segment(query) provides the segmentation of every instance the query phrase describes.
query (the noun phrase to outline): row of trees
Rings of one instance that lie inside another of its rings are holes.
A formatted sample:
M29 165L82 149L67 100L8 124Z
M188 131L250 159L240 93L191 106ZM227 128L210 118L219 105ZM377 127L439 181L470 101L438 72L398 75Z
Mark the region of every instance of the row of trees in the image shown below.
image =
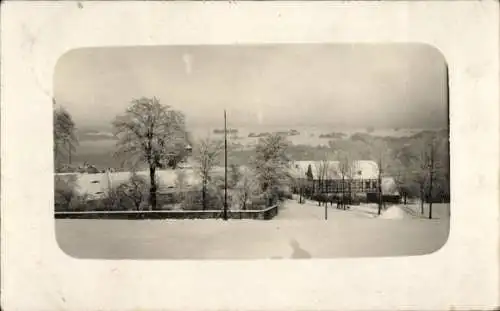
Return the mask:
M220 195L224 181L214 170L220 164L223 147L222 141L208 138L195 142L190 138L186 127L184 114L167 105L162 105L158 98L144 98L134 99L124 113L116 117L112 123L117 140L115 156L123 165L127 165L135 170L144 164L148 167L149 181L134 173L128 182L110 190L109 197L118 196L131 198L135 207L139 208L139 203L144 196L144 189L148 187L148 208L154 210L162 207L158 205L158 191L160 186L156 171L166 168L176 168L190 153L188 146L193 145L193 158L196 164L195 169L200 181L199 191L191 189L191 193L186 191L186 173L179 169L176 184L179 197L194 206L197 200L193 196L193 191L201 194L202 209L213 208L210 204L215 197L220 204ZM245 168L234 165L230 167L229 190L242 209L246 209L249 203L256 200L262 200L264 205L274 204L283 197L284 191L283 187L287 181L287 169L288 159L286 153L288 145L285 139L278 135L271 135L260 140L250 161L250 165ZM77 141L75 134L75 125L69 113L62 108L54 108L54 143L56 162L60 161L57 156L63 146L73 146ZM74 192L66 190L61 192L69 195Z
M76 152L76 148L79 146L79 142L76 125L70 113L62 106L58 105L55 99L53 99L53 137L54 141L53 148L55 172L68 172L91 173L97 173L100 171L93 165L86 162L77 167L72 164L72 155Z
M450 194L449 140L447 136L440 136L437 134L432 134L425 137L422 137L411 144L406 144L394 153L396 161L394 175L404 197L405 204L407 196L419 197L421 213L424 214L424 202L428 202L429 214L429 218L432 218L432 204L435 202L449 202Z
M148 164L150 174L149 205L152 210L157 208L156 198L158 189L155 178L157 169L166 167L175 168L180 161L184 160L186 156L186 145L191 143L186 130L184 115L179 111L174 110L169 106L160 104L159 100L153 97L133 100L131 105L123 115L117 117L113 124L115 134L119 137L117 155L135 163L144 163ZM239 168L232 167L232 188L239 189L238 193L244 210L249 199L257 193L266 199L267 205L274 204L280 199L287 172L286 167L288 160L286 153L287 144L284 138L278 135L272 135L261 139L250 162L250 170L241 173ZM197 142L194 147L194 158L196 162L196 169L201 181L201 198L203 209L207 209L207 199L210 188L221 189L220 179L214 178L214 169L220 162L220 158L223 148L222 141L208 138Z
M357 172L357 168L352 166L355 161L371 159L377 162L379 169L378 179L379 215L383 206L381 185L383 177L388 176L393 178L402 197L403 203L406 204L408 198L418 198L422 215L424 211L424 204L427 203L429 208L429 218L432 218L432 204L436 202L449 202L450 197L449 178L449 138L447 130L421 132L413 136L396 138L392 137L374 137L367 134L357 134L350 139L331 141L329 147L316 148L316 152L313 159L319 162L315 174L320 188L322 183L330 174L329 160L340 160L340 165L337 178L343 181L352 179ZM301 160L301 154L296 154L306 149L298 145L292 152L296 152L295 156ZM304 175L313 174L308 170ZM349 188L346 193L351 193ZM308 153L306 157L312 157Z
M65 163L71 164L71 157L78 144L78 140L76 134L76 126L69 112L64 107L58 106L55 99L53 99L53 131L54 143L53 147L55 164L56 170L60 170Z
M416 197L420 199L422 213L425 201L429 203L429 217L432 217L432 203L438 198L449 200L449 164L448 135L447 131L432 132L428 131L406 138L374 137L365 133L356 134L349 139L331 140L328 147L315 148L290 145L284 136L276 134L262 137L253 151L242 151L249 168L243 169L235 165L230 166L229 187L239 206L244 209L252 197L260 197L270 205L283 197L284 189L291 182L287 167L292 157L296 160L301 160L301 155L307 159L311 159L311 152L315 152L312 159L322 161L315 173L321 184L326 178L330 159L340 159L340 176L341 180L350 179L355 172L350 164L354 161L370 159L377 161L380 169L379 180L384 176L391 176L395 179L406 204L406 198ZM193 145L193 157L196 163L196 171L200 178L200 189L202 205L206 210L210 193L221 188L221 179L213 169L220 164L223 146L220 140L205 139L195 143L188 133L183 113L160 103L159 99L153 97L133 100L129 108L112 122L117 141L116 158L134 168L142 164L147 166L149 171L148 192L148 205L152 210L157 208L158 183L156 177L157 169L175 168L189 155L185 145ZM71 163L71 156L78 144L76 133L76 126L70 115L64 108L58 107L54 100L54 151L56 168L61 166L64 162ZM183 176L178 176L178 190L183 188ZM236 151L231 154L233 159L239 155ZM299 201L304 196L301 191ZM309 171L304 174L313 174Z

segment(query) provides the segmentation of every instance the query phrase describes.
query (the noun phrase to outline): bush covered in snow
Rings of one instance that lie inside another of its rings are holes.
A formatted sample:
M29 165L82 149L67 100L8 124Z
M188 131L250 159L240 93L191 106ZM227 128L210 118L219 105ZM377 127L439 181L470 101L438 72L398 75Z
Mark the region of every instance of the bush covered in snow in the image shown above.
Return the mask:
M379 218L384 219L401 219L405 218L405 213L400 207L396 205L392 205L379 216Z
M224 204L224 194L218 187L208 186L205 194L206 210L219 210L223 208ZM204 210L203 201L203 191L200 189L196 189L185 193L185 197L181 204L181 209L186 210Z
M55 211L74 211L83 209L85 204L86 199L86 195L80 195L76 190L76 176L71 175L63 177L57 176L54 177L54 195Z

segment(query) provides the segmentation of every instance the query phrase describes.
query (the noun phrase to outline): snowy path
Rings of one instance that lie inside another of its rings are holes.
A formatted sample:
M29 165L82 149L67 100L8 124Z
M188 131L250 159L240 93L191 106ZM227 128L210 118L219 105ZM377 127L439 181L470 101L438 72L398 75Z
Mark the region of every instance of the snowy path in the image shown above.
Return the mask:
M356 218L375 218L379 217L382 219L426 219L428 216L428 204L425 204L423 216L421 213L419 204L400 205L388 205L386 210L383 211L381 216L378 216L378 208L377 204L369 204L353 205L347 210L343 210L337 209L335 203L332 207L329 203L327 208L328 216L328 220L338 220ZM274 220L325 220L325 206L318 206L318 202L308 200L303 204L299 204L297 199L285 201L279 213ZM449 208L449 204L433 204L433 219L449 219L450 212Z
M376 211L374 206L357 206L349 211L343 211L328 207L329 214L328 221L324 221L324 207L289 204L287 208L283 209L277 219L268 221L250 220L232 220L225 222L221 220L110 220L56 219L56 233L58 242L64 251L73 256L82 258L137 259L257 259L322 258L380 256L403 256L428 254L440 248L447 241L449 225L448 220L411 218L395 219L372 218ZM442 206L437 205L436 212L447 209Z
M279 214L272 220L324 220L325 216L325 210L324 206L318 206L317 202L309 201L303 204L299 204L296 200L288 200L283 203L280 209ZM336 209L328 205L328 214L330 215L332 209Z
M354 218L349 221L239 221L195 220L166 221L158 220L82 220L60 219L56 220L56 232L59 245L69 255L81 258L135 259L228 259L315 258L418 255L430 253L438 249L445 243L448 233L448 225L437 220L391 220Z
M410 214L415 216L417 218L427 218L429 214L429 205L424 203L424 214L421 213L421 208L420 204L407 204L406 206L402 206L403 210ZM449 219L450 215L450 204L433 204L433 208L432 217L434 219Z
M286 200L284 203L278 215L273 219L278 220L325 220L325 206L318 206L318 203L314 201L308 200L303 204L299 204L297 200ZM346 210L337 209L336 204L332 205L328 204L327 209L328 220L337 221L345 219L362 218L373 218L377 217L378 208L376 204L370 204L354 205L350 206L350 209Z

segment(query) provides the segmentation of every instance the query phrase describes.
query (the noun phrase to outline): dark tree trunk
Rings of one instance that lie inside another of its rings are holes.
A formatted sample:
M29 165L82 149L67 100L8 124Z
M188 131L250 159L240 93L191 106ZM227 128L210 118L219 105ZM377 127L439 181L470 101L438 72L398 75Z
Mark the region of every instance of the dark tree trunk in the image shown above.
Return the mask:
M381 212L383 203L383 199L381 183L381 178L379 174L378 183L378 215L381 215Z
M429 213L428 218L431 219L432 219L432 207L433 203L432 190L432 178L430 181L429 192L427 202L428 200L429 206Z
M341 202L341 209L345 210L345 180L344 176L342 176L341 193L342 191Z
M433 188L433 183L434 175L433 177L434 167L434 145L431 145L430 163L429 180L429 219L432 219L432 214Z
M425 199L423 185L419 186L421 187L420 192L420 201L421 213L423 216L424 212L424 203Z
M352 193L351 180L349 180L348 189L348 205L352 205ZM348 209L351 209L349 208L351 207L347 206Z
M149 200L150 210L156 210L157 206L157 195L156 197L157 192L156 177L155 173L156 169L154 165L150 165L149 171L150 173L150 191Z
M378 186L379 202L378 215L382 214L381 213L381 210L384 203L383 197L382 180L383 169L382 160L382 156L381 154L379 160L378 164L379 168L378 177Z
M318 179L318 185L317 198L318 206L321 206L321 179Z
M203 210L206 210L206 183L207 182L203 181L202 192L202 206Z

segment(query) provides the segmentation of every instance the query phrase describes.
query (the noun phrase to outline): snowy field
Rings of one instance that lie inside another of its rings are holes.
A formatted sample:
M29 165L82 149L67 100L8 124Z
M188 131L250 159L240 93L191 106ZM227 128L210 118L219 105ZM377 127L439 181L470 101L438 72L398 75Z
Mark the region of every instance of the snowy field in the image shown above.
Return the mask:
M431 253L442 247L447 240L449 227L449 204L435 204L433 210L436 219L421 218L419 205L411 205L407 207L389 206L381 216L377 215L376 205L353 206L349 211L339 210L334 207L328 207L328 220L324 220L325 208L312 201L302 205L290 199L284 206L277 217L271 221L253 220L232 220L225 222L221 220L86 220L56 219L56 232L59 245L69 255L80 258L133 259L284 259L389 256L423 255Z

